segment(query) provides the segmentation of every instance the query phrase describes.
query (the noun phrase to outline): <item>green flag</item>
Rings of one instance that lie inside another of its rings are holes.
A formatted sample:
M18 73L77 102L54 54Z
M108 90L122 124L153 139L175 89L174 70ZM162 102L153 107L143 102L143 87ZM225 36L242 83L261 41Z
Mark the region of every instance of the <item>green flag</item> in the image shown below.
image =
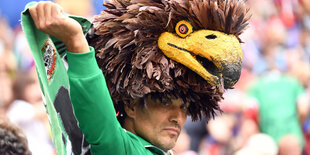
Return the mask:
M53 142L56 149L57 155L86 154L90 154L90 145L85 141L84 136L78 126L78 124L73 112L69 94L69 82L67 72L66 47L63 42L38 30L35 25L28 10L29 7L35 5L37 2L32 2L27 4L21 16L21 24L34 58L35 65L43 96L44 103L51 128ZM86 18L74 16L68 16L79 22L81 25L85 34L89 31L92 24Z

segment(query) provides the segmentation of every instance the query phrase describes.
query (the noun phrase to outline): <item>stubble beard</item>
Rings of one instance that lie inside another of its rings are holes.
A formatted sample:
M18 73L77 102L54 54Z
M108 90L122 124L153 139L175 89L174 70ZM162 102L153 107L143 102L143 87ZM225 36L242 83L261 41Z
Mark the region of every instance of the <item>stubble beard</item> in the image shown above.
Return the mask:
M157 137L157 142L154 143L153 145L154 145L163 150L163 151L167 151L173 149L176 144L177 140L179 136L179 134L177 135L170 135L163 137L165 138L164 140L168 138L168 143L165 143L163 140L162 142L163 138Z

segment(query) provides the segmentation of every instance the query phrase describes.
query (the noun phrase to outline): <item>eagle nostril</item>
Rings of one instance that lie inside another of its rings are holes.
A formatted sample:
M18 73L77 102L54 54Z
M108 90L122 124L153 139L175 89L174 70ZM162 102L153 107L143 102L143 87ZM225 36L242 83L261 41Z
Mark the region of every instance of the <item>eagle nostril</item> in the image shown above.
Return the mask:
M216 35L212 34L211 35L207 35L206 38L209 39L216 39L218 37Z

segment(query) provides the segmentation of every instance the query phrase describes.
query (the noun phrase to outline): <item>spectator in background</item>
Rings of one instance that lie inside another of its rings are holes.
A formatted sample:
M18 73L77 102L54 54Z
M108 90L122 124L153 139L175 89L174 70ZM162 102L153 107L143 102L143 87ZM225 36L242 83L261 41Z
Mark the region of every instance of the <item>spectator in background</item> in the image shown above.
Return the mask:
M47 117L41 98L41 94L38 80L36 79L36 75L34 70L31 71L33 72L29 72L17 75L17 78L14 84L14 90L15 100L10 106L7 113L8 118L14 123L21 127L27 136L29 144L29 148L33 155L53 155L54 151L52 143L49 136L48 131L45 125L46 115Z
M3 118L0 117L0 154L3 155L31 155L31 153L28 148L27 138L21 129L7 120Z
M305 155L310 155L310 111L310 81L308 81L306 87L306 91L305 95L302 96L301 100L302 102L300 103L301 105L300 111L306 115L305 117L302 117L303 129L306 143L305 144Z
M12 51L13 41L13 35L12 31L5 20L0 17L0 116L4 117L5 115L6 110L8 106L12 101L13 100L12 83L12 79L14 78L14 74L16 70L16 67L15 58Z
M1 72L0 70L0 117L5 117L8 106L9 106L13 99L12 81L12 80L9 76L7 72Z
M204 154L211 155L224 155L233 154L234 150L234 146L233 145L235 141L233 139L234 134L234 130L233 129L236 123L236 120L234 116L230 114L221 114L223 115L218 116L213 119L209 121L206 127L209 132L209 134L204 140L202 144L202 148L201 152Z
M14 40L13 36L13 32L12 30L4 19L0 17L0 61L0 72L6 72L10 74L10 76L14 76L12 75L16 70L16 61L13 52L13 44Z
M259 133L257 134L255 134L250 137L246 145L241 149L236 152L235 155L277 155L278 151L278 147L274 140L269 136L265 134Z
M206 129L205 128L207 123L205 117L202 117L201 120L196 120L198 121L193 122L191 118L188 117L186 122L184 126L184 128L187 132L187 134L190 138L189 139L190 142L189 147L188 149L195 152L199 152L200 143L204 138L208 134Z
M298 146L297 150L294 154L301 154L298 150L302 150L304 144L304 140L299 119L298 106L298 102L301 96L304 92L304 88L296 78L290 77L285 75L281 73L277 70L272 70L267 74L259 78L249 92L249 96L256 99L258 105L259 115L258 117L259 127L262 133L265 133L269 135L275 140L277 144L283 143L286 144L287 139L282 139L285 135L291 134L295 136L298 142ZM279 148L280 150L283 148Z
M186 130L182 130L176 143L175 147L173 149L177 154L178 155L199 155L194 151L190 150L190 147L191 139L187 133Z
M15 31L15 37L14 52L16 59L18 71L26 72L31 69L34 65L34 62L32 54L27 42L25 35L22 30L21 28L16 28Z

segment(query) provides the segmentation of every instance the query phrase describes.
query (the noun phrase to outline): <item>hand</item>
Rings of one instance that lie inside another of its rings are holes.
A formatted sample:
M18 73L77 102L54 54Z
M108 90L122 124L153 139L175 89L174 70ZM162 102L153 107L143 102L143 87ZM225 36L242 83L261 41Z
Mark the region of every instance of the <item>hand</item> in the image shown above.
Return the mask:
M85 38L83 33L82 28L78 22L64 15L64 12L62 8L58 5L52 2L39 2L34 6L29 8L29 11L37 28L42 31L63 41L67 48L69 52L79 53L88 52L89 50L88 44L86 38Z

